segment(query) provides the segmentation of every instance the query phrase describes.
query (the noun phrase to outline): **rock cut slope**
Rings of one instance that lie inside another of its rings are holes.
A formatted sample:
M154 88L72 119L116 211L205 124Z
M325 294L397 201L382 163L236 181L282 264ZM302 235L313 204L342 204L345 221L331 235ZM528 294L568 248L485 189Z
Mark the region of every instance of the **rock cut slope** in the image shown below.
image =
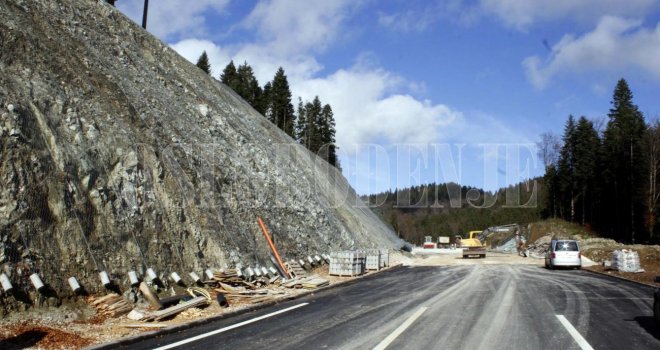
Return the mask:
M3 0L0 4L0 158L0 263L18 288L29 289L27 275L36 271L56 290L66 290L66 277L75 276L91 291L99 285L97 272L106 270L121 284L127 271L153 267L163 274L173 270L183 272L236 264L269 264L268 247L257 223L257 215L263 217L282 255L290 258L342 248L399 246L399 239L360 200L339 172L292 140L222 84L207 75L103 1L89 0Z

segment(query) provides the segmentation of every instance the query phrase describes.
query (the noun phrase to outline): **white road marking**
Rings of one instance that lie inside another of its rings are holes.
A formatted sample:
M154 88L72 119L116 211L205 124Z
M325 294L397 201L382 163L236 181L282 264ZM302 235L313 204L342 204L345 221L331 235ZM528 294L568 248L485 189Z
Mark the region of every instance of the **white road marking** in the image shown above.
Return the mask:
M421 307L402 324L392 333L377 345L373 350L384 350L418 318L423 313L429 308L425 307Z
M248 320L229 326L213 331L206 333L193 337L186 339L154 349L155 350L164 350L169 349L185 344L201 339L230 330L252 323L274 316L308 305L308 303L303 303L284 309L268 314L252 319Z
M586 350L594 350L590 345L573 326L563 315L556 315L562 325L564 326L580 347L581 349Z

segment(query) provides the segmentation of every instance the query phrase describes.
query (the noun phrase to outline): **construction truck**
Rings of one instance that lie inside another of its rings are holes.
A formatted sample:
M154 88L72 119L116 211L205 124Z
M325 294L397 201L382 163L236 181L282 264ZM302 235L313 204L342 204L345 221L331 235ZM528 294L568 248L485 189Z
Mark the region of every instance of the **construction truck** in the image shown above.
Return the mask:
M468 235L469 238L460 238L460 246L463 251L463 258L474 257L485 258L486 254L486 247L482 243L478 237L483 231L470 231Z

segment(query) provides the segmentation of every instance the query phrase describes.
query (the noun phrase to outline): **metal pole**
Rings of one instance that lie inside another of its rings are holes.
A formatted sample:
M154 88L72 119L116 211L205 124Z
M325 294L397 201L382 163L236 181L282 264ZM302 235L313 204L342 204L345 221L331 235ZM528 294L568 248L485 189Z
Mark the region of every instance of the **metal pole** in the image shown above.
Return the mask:
M630 207L631 215L631 240L633 245L635 242L634 209L633 192L633 141L631 136L630 143L630 151L631 155L630 156L630 197L631 195L630 201L631 209Z
M143 17L142 22L142 26L145 30L146 28L147 23L148 5L149 0L145 0L144 2Z

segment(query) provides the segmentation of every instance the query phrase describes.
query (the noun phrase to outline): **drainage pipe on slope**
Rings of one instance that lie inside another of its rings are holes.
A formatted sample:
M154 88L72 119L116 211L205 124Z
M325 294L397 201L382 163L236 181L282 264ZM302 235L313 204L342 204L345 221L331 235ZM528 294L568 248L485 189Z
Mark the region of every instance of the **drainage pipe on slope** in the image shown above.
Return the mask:
M265 226L261 218L258 216L257 218L270 247L277 260L278 264L285 273L284 277L289 278L291 278L290 275L283 264L278 252L275 247Z

